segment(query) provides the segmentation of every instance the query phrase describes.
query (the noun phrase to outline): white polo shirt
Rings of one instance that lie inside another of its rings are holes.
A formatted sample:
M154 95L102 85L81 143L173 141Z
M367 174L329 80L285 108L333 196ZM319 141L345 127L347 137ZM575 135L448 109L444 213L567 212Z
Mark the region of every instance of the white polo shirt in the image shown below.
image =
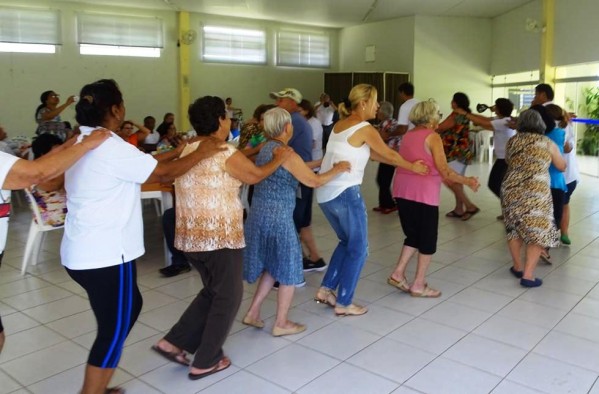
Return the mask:
M8 173L17 160L19 160L18 157L9 154L4 152L0 152L0 187L3 185L8 174ZM8 235L9 216L4 218L0 218L0 254L4 251L6 245L7 233ZM0 190L0 203L10 203L11 192L8 190Z
M416 126L411 122L409 120L409 115L414 106L420 101L414 98L412 98L405 101L400 107L397 120L399 125L407 125L409 130L413 129Z
M146 181L158 163L151 155L143 153L113 133L111 137L97 148L88 152L65 173L65 185L68 211L61 247L62 264L70 269L76 270L102 268L116 265L136 259L145 253L143 238L143 225L141 205L140 184ZM90 134L93 128L82 126L78 143L86 135Z

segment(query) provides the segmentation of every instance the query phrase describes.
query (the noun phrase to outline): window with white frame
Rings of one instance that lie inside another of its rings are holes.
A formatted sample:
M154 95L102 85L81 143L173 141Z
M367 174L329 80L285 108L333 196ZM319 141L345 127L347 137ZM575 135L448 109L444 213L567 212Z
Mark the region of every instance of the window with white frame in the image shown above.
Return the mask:
M264 30L238 28L219 26L203 26L203 37L202 60L206 62L240 63L253 64L266 64L266 35Z
M160 57L160 51L163 47L163 27L161 19L150 17L82 13L77 15L77 24L78 42L81 54L88 55L132 56L139 57Z
M313 32L301 31L283 30L278 32L277 37L277 65L284 66L309 67L328 68L330 65L330 36L325 32Z
M23 9L0 7L0 52L56 53L56 46L61 44L60 14L57 10L39 9Z

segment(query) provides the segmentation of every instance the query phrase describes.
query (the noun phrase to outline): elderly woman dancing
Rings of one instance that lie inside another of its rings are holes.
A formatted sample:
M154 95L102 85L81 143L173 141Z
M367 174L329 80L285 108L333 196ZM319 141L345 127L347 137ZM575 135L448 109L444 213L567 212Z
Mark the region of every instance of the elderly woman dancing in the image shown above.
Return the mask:
M506 160L508 167L501 189L501 201L509 248L513 262L510 272L520 280L520 284L525 287L541 287L542 280L534 277L534 272L540 256L545 248L559 246L559 235L553 217L553 210L548 167L551 163L561 172L566 168L566 163L555 143L545 136L546 125L539 113L534 110L527 110L520 114L517 124L517 134L508 141L506 149ZM526 257L524 268L521 259L521 247L526 244Z
M152 349L170 360L184 365L188 364L184 351L195 354L188 377L193 380L199 379L228 368L231 364L230 359L224 355L222 347L227 337L239 307L243 293L242 270L243 249L245 245L243 230L242 207L239 197L239 189L242 182L252 184L257 183L274 172L293 150L287 147L279 148L273 152L272 160L258 168L242 153L228 144L226 150L196 165L187 173L177 179L175 185L177 190L175 247L184 252L187 259L199 272L203 283L203 288L164 338L154 345ZM204 144L206 139L212 137L224 142L229 136L231 121L227 116L223 100L217 97L206 96L198 99L189 108L189 119L200 139L182 152L183 159L194 146Z
M422 176L412 173L401 168L397 168L393 184L393 192L398 208L401 226L406 237L396 268L387 281L390 285L410 294L414 297L439 297L441 292L428 286L424 280L433 255L436 251L441 183L445 181L466 185L474 191L478 189L479 183L476 177L464 177L453 170L448 164L444 152L442 138L434 131L439 123L438 106L429 100L415 105L409 116L409 121L416 126L405 134L399 152L406 160L422 159L432 169L429 174ZM408 284L405 274L406 267L416 251L418 251L418 259L416 275L412 285Z
M349 172L350 166L348 161L335 163L330 170L317 175L306 165L299 155L293 153L287 161L275 172L255 187L252 209L246 223L246 236L248 243L244 257L244 278L251 284L259 278L259 285L247 314L243 320L244 324L262 328L264 323L260 318L260 309L264 300L272 288L275 281L279 282L277 314L272 332L273 336L296 334L305 330L307 326L287 320L287 316L294 292L295 286L303 281L303 270L301 246L293 220L293 214L298 180L303 184L310 187L319 187L342 172ZM272 108L264 114L265 134L269 139L258 155L256 163L261 164L271 160L273 149L279 146L287 144L294 133L290 115L286 110L279 108Z

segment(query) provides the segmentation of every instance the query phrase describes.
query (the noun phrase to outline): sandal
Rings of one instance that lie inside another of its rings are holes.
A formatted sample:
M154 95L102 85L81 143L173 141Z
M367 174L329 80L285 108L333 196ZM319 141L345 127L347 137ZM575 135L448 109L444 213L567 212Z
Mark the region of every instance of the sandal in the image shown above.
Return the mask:
M317 293L314 299L315 302L325 304L334 307L336 306L336 302L337 298L336 295L332 290L324 288L320 288Z
M549 254L548 250L546 250L540 254L540 259L547 264L552 264L551 257Z
M196 374L189 372L188 375L189 379L194 380L198 380L224 370L231 366L231 360L226 356L222 358L217 364L207 371L202 373Z
M464 215L464 213L460 214L458 213L454 210L453 210L449 212L444 216L451 218L462 218Z
M362 315L368 312L368 310L366 307L354 304L350 304L349 306L343 307L338 307L340 306L335 307L335 314L338 316L357 316Z
M410 293L410 288L406 278L402 278L400 281L394 280L391 276L387 278L387 283L392 286L406 293Z
M461 219L464 221L466 221L470 219L473 216L480 212L480 210L478 207L474 209L476 210L470 211L466 211L463 215Z
M190 362L186 357L184 352L169 352L161 348L157 345L152 345L151 349L170 361L186 366L189 366Z
M431 288L427 285L425 285L425 288L420 292L418 292L410 290L410 294L412 297L423 298L437 298L441 296L441 291Z

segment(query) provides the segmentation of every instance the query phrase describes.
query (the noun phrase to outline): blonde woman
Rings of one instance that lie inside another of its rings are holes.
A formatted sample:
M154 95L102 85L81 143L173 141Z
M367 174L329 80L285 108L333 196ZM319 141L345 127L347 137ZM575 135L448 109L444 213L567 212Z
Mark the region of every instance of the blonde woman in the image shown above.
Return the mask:
M428 168L421 160L411 163L387 146L376 129L366 121L375 118L379 107L376 87L366 84L358 84L351 90L347 101L339 105L338 109L342 118L334 127L330 135L320 172L324 173L330 170L336 162L347 161L351 163L351 172L342 174L316 191L317 200L323 212L339 238L339 243L331 257L330 264L315 298L316 302L325 303L335 308L335 313L340 316L361 315L367 312L367 308L352 303L359 276L367 255L367 218L366 209L360 189L366 164L371 159L407 169L420 174L427 174Z

